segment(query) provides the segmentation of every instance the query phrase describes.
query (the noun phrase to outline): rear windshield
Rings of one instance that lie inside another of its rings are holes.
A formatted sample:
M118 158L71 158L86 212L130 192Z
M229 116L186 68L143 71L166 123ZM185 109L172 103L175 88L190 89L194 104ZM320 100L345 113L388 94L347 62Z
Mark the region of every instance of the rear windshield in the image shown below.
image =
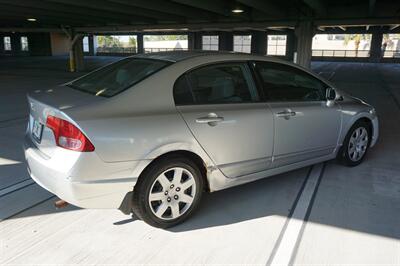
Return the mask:
M127 58L102 68L72 82L66 85L72 88L98 96L111 97L127 89L131 86L139 82L163 68L172 63L166 61L150 59L131 58Z

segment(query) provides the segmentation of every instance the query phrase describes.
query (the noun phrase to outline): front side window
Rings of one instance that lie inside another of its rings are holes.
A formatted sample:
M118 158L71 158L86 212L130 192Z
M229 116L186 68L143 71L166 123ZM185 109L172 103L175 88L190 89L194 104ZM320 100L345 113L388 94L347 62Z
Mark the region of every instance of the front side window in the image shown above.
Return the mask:
M68 84L69 87L98 96L111 97L123 91L172 63L166 61L150 59L131 58L127 58L102 68Z
M278 63L266 62L255 62L255 68L259 75L263 84L263 88L269 101L320 101L325 100L325 91L328 86L324 83L311 75L301 70L294 67Z
M21 39L21 50L23 51L27 51L29 50L28 39L26 36L22 36Z
M175 85L174 92L175 101L177 105L192 104L212 104L235 103L255 102L259 101L259 97L248 67L245 63L227 63L208 66L197 69L187 74L187 81L182 78L178 79Z
M4 37L3 42L4 40L4 50L7 51L11 51L12 47L11 49L11 38L9 36L5 36L7 37Z
M191 105L195 103L192 91L190 88L190 84L188 83L187 76L183 75L179 78L178 78L174 85L173 96L174 94L174 100L176 105Z

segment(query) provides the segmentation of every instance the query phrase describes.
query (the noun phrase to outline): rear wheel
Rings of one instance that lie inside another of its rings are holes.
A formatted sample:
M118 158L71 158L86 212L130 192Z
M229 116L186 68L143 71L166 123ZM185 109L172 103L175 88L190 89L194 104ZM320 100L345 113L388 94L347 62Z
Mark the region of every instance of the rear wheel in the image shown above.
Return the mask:
M342 146L341 151L338 156L342 163L348 166L355 166L361 163L365 157L368 150L371 138L371 133L370 126L367 122L363 121L358 121L352 126L347 135L344 141Z
M200 171L195 163L184 157L176 157L172 158L166 158L154 163L139 179L135 187L133 195L133 210L136 215L147 223L155 227L166 228L173 226L186 220L193 212L197 207L200 201L204 183Z

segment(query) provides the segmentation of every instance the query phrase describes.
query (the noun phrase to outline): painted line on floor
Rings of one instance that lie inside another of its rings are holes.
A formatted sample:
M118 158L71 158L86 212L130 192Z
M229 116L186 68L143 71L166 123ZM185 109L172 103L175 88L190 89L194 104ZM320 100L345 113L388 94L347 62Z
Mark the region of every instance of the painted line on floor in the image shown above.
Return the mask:
M16 121L20 120L24 120L28 118L28 116L24 116L22 117L17 117L8 119L0 120L0 123L4 123Z
M292 253L292 256L290 260L289 265L293 265L296 258L299 246L304 233L305 228L309 219L311 212L313 208L316 196L319 190L319 187L323 176L325 171L326 164L324 162L316 187L312 196L311 201L309 206L301 229L298 237L296 243L295 247Z
M306 221L310 213L314 198L324 171L325 165L322 163L313 166L305 180L294 203L294 207L292 208L287 220L281 232L281 234L267 263L267 265L273 266L277 265L281 266L290 265L293 261Z
M27 180L31 180L31 178L26 178L10 185L6 185L5 187L2 187L1 186L0 191L7 188L11 187Z
M13 185L7 187L0 190L0 197L2 197L9 194L24 188L31 185L35 183L31 178L24 180Z
M53 195L40 201L30 206L23 209L4 218L0 218L0 222L14 217L30 209L42 204L51 199L56 197L57 196Z

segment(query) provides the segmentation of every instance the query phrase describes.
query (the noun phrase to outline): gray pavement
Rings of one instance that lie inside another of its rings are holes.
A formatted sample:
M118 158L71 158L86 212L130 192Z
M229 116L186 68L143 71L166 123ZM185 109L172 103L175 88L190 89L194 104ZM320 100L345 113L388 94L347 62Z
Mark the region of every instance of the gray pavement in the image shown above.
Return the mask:
M119 264L123 265L142 264L239 264L276 265L343 264L400 265L400 104L400 65L390 64L340 63L319 62L313 63L313 69L328 76L333 73L332 80L337 86L375 106L381 122L381 135L378 144L371 150L363 164L354 168L344 167L333 161L320 165L305 168L223 191L205 195L199 210L188 222L168 230L155 229L136 219L124 215L116 210L84 210L72 206L59 210L53 208L55 197L32 182L26 172L21 145L26 123L27 110L25 94L38 88L50 87L74 78L79 74L65 72L66 58L35 58L1 59L0 68L0 265L25 264L33 265L46 264L64 265L69 264ZM88 71L118 58L87 58Z

